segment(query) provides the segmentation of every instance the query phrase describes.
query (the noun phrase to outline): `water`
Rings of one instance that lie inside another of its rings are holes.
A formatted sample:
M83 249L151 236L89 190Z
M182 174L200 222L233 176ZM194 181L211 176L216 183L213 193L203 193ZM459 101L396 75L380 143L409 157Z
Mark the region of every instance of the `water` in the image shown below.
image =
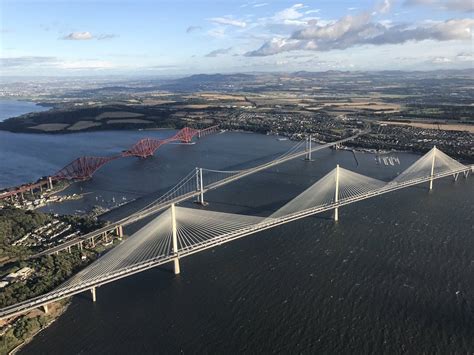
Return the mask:
M25 101L11 100L0 100L0 122L8 118L17 116L32 112L36 112L48 110L49 108L38 105L32 102Z
M466 179L436 181L432 193L424 186L410 188L340 208L340 222L335 224L328 213L308 218L270 230L182 259L181 264L182 274L176 277L165 267L156 268L101 287L97 291L98 302L93 305L88 294L76 296L66 313L22 350L24 354L52 353L56 354L87 353L115 354L144 353L393 353L471 353L474 349L474 309L472 276L474 271L473 211L474 189L471 177ZM283 152L295 143L255 134L227 133L206 137L194 145L167 145L159 149L153 158L144 160L133 158L115 160L98 171L92 180L72 185L71 191L91 192L84 199L46 208L64 213L125 197L136 201L110 213L108 217L117 218L144 204L197 166L212 168L248 166ZM387 181L419 157L412 154L400 154L401 166L379 166L371 154L357 154L358 166L350 152L325 150L315 154L313 163L296 160L251 176L205 195L211 210L258 215L268 215L329 171L338 163L345 168ZM47 174L81 154L116 154L144 136L162 137L172 135L171 131L136 132L98 132L63 136L1 134L0 152L5 150L4 140L15 147L16 156L6 161L10 182L22 180L35 173ZM21 173L27 164L32 171ZM138 227L134 226L126 231L131 234Z

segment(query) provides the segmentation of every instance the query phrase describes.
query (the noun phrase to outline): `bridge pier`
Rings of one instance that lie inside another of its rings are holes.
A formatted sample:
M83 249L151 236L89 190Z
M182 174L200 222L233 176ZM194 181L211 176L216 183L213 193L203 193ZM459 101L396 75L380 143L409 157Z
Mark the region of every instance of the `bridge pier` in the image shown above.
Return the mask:
M172 251L175 256L173 260L174 266L174 273L175 275L180 274L180 267L179 260L178 247L177 234L176 213L174 202L171 206L172 231Z
M312 161L312 135L309 135L309 137L306 141L306 149L307 155L306 153L305 161Z
M339 165L337 165L336 168L336 178L335 197L335 203L339 202L338 201L339 187ZM336 207L334 213L334 221L338 222L339 216L338 211L338 207Z
M117 226L116 231L116 233L119 239L121 239L123 236L123 229L122 225L118 225L120 226Z
M42 306L43 310L44 313L47 314L49 313L49 309L47 304L46 304Z
M48 177L48 189L52 190L53 188L53 182L52 177Z
M463 173L465 178L467 178L469 174L469 170L467 170Z
M455 173L457 174L453 174L454 181L456 182L458 178L459 174L460 173Z
M96 289L97 288L93 287L90 289L92 296L92 301L95 302L96 302Z
M94 248L95 246L95 241L94 237L91 237L90 239L91 247Z

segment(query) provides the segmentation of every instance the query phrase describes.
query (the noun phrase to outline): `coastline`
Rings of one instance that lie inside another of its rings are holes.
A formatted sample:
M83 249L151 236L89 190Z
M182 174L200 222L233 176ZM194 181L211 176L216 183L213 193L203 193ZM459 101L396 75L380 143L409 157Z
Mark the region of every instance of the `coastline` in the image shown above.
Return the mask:
M11 349L6 350L6 354L13 355L17 353L26 345L32 341L35 337L54 323L61 315L65 313L71 302L69 298L63 301L57 302L51 313L47 314L43 313L34 318L46 318L47 322L42 326L31 334L27 334L21 342ZM32 311L24 315L24 317L35 313L35 311ZM6 336L7 331L3 336ZM11 329L8 330L11 331Z

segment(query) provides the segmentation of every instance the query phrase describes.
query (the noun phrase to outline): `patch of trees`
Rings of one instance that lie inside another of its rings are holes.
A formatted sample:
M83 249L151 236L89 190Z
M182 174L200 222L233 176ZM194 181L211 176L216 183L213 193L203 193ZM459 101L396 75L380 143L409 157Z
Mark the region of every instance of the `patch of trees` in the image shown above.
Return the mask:
M0 209L0 257L7 256L18 256L18 253L24 252L23 248L17 247L13 247L12 243L27 233L49 222L52 218L50 215L34 211L27 211L11 207Z

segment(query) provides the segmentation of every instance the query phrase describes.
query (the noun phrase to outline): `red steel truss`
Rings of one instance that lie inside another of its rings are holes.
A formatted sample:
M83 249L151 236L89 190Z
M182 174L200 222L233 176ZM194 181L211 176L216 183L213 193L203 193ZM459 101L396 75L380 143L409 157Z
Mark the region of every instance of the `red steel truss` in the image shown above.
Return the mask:
M218 126L213 126L201 130L187 127L182 128L173 136L166 139L161 139L146 138L142 139L135 144L128 150L119 155L106 157L85 156L77 158L50 177L53 180L85 180L91 178L94 173L109 161L123 157L127 157L134 156L142 158L153 156L154 152L162 145L172 142L190 143L195 136L202 137L214 133L218 130ZM8 190L0 194L0 199L25 192L40 188L48 183L47 179L33 184L25 184Z
M53 175L53 178L57 180L85 180L91 178L94 172L110 161L118 158L121 156L102 157L84 156L76 159L70 163Z

